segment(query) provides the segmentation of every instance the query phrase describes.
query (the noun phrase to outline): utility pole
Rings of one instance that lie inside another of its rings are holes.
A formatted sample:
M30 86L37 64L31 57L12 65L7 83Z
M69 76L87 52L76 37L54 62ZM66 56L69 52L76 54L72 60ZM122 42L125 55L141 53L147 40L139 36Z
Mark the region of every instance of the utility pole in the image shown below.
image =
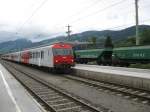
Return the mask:
M70 31L71 26L69 24L65 27L67 27L67 32L66 32L68 36L68 41L70 38L71 29Z
M135 15L136 23L136 45L140 45L140 41L139 32L139 24L138 11L138 1L140 0L135 0L135 5L136 17Z

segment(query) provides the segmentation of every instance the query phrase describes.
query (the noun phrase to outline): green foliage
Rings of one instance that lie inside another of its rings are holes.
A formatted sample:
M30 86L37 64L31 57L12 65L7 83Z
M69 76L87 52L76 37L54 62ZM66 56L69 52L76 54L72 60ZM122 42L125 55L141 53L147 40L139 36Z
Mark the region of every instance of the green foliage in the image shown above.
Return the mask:
M135 46L136 40L135 42L135 37L129 37L125 40L119 41L115 43L115 47L122 47L131 46Z
M128 67L133 68L139 68L146 69L150 69L150 64L143 64L137 63L139 64L132 64Z
M109 47L113 48L113 45L112 40L110 36L107 36L105 41L104 46L105 48Z
M141 37L140 40L140 44L143 45L150 45L150 29L145 29L141 32L140 37Z
M95 45L96 47L97 38L96 37L92 37L91 39L94 47Z
M88 38L88 42L91 43L90 47L93 48L97 47L96 46L97 41L97 37L93 36L93 37Z
M135 45L136 44L136 40L135 37L131 37L127 38L127 43L130 45Z

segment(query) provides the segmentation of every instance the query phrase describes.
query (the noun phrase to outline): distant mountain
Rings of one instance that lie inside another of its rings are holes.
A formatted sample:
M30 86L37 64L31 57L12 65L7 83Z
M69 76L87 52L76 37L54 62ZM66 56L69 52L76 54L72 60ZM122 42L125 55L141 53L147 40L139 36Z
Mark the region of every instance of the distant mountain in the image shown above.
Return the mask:
M76 34L71 35L71 38L69 39L63 36L57 37L52 39L44 40L38 43L42 44L46 44L57 41L63 41L68 39L70 41L78 41L83 42L87 41L92 37L94 36L95 37L99 40L103 39L107 36L109 36L107 35L111 36L112 40L115 41L123 40L129 37L134 36L135 36L135 26L133 26L122 30L116 31L109 30L99 31L88 31ZM150 26L148 25L140 25L139 28L140 32L141 31L144 29L150 29Z
M17 51L21 50L25 48L31 47L33 43L29 40L25 39L16 39L18 40L3 42L4 43L0 43L0 53L5 53L10 52Z
M92 36L93 37L96 37L98 42L99 42L103 43L106 36L111 36L112 40L115 42L127 39L128 37L135 36L135 26L133 26L122 30L116 31L109 30L99 31L88 31L76 34L71 35L71 39L70 37L69 39L64 36L60 36L55 38L45 40L38 42L33 43L29 40L25 39L19 39L12 41L11 41L0 43L0 53L10 52L11 51L15 51L26 48L39 46L42 45L50 44L50 43L62 41L70 41L74 42L72 41L86 42L90 40ZM140 25L139 28L141 32L144 29L150 29L150 26L148 25Z

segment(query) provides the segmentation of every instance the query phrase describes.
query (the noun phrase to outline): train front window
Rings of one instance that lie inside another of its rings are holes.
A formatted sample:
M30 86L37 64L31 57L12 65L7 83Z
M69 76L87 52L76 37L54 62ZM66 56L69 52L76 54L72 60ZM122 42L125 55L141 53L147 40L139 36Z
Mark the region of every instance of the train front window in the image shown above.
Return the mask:
M60 48L56 49L57 48L53 49L53 54L56 55L73 55L72 50L73 49L62 49Z

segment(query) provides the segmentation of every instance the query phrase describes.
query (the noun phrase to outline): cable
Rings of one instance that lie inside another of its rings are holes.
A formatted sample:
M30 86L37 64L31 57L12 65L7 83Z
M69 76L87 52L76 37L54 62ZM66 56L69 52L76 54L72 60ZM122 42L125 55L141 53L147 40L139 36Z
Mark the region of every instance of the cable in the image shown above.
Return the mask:
M127 26L125 25L120 25L122 26L113 27L111 28L116 28L124 26ZM145 19L143 22L146 21ZM125 13L127 13L126 11ZM143 5L142 4L142 6L143 6ZM87 25L87 27L88 27L88 26Z
M28 21L30 21L30 20L36 13L48 0L44 0L32 13L29 17L20 27L17 32L19 32Z
M92 2L94 3L90 5L81 10L69 17L68 16L69 19L73 17L71 16L75 16L78 15L82 13L86 10L92 8L92 6L97 5L99 3L101 3L99 2L103 0L99 0L99 1Z
M91 7L100 3L100 1L101 1L103 0L99 0L92 3L92 4L79 11L72 15L68 17L63 20L60 21L65 21L71 18L73 18L73 17L82 13L86 10L91 8ZM54 27L55 27L59 24L61 23L58 23L53 26ZM63 27L64 26L60 27L63 28Z
M87 15L85 16L84 17L84 18L83 17L79 18L78 18L74 21L73 22L79 21L85 18L87 18L89 16L99 13L111 8L112 7L113 7L122 3L123 2L127 1L126 0L122 0L118 2L110 5L111 6L108 6L95 12ZM33 11L33 12L29 18L23 23L19 30L21 30L22 27L29 21L40 8L49 0L44 0L38 8L37 7L35 11ZM123 25L119 26L113 27L110 29L114 28L118 28L116 27L120 28L118 27L128 26L126 25ZM64 26L63 29L65 26L64 24ZM62 28L61 26L60 28ZM94 3L95 3L95 2L94 1ZM93 3L93 5L94 5L94 4ZM90 7L89 6L89 8L90 8ZM84 10L83 9L83 11L84 11ZM81 12L80 11L80 13L81 13ZM147 21L148 21L148 20L147 19Z
M117 26L105 29L106 30L114 29L127 26L133 26L135 24L133 23L129 23L129 24ZM144 22L150 21L150 17L149 19L147 19L140 21L140 25L141 24Z
M134 25L134 23L128 23L130 24L116 26L115 27L111 27L106 29L101 29L101 31L104 30L110 30L118 28L121 28L127 26L129 27ZM141 23L144 22L150 21L150 17L149 19L147 19L140 21ZM54 37L55 36L56 37L61 33L57 33L50 35L53 36ZM99 28L98 27L98 29L99 29Z
M90 16L94 14L102 12L110 8L120 4L121 3L126 1L127 0L122 0L116 3L112 4L111 5L97 11L86 16L84 18L86 17ZM81 18L79 18L74 21L71 23L82 20L83 18ZM56 25L53 26L56 27L57 23ZM93 3L93 5L94 5L94 4ZM63 28L63 27L62 26L62 28Z
M126 1L127 0L122 0L118 2L110 5L111 6L108 6L95 12L87 15L83 17L77 19L71 22L73 23L79 21L92 15L94 15L104 11L110 8L120 4Z

